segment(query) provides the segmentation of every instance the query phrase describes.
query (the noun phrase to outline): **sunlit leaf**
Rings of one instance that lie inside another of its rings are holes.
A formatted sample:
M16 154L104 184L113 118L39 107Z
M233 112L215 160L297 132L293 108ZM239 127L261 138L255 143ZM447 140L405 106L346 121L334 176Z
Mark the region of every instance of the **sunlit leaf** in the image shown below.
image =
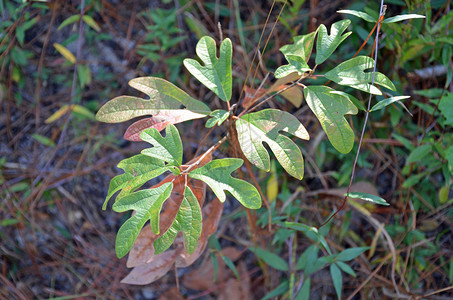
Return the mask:
M170 124L170 125L166 127L166 133L164 138L157 129L153 128L144 130L140 135L141 139L153 145L153 147L145 149L141 152L142 154L162 160L173 166L180 166L182 163L183 148L180 136L178 131L175 126Z
M330 272L331 276L335 289L338 299L341 299L342 290L343 280L340 268L334 263L330 265Z
M56 43L53 44L53 45L58 52L65 58L69 61L74 64L76 62L76 58L67 48L60 44Z
M354 133L344 116L347 114L357 114L358 110L356 106L346 97L342 95L333 93L334 90L325 86L309 86L304 89L304 94L308 105L320 122L330 141L337 150L342 153L347 153L351 151L354 143Z
M365 56L358 56L348 60L340 64L325 74L326 78L339 84L348 86L376 95L382 95L381 91L376 87L371 84L373 77L373 72L363 72L369 69L373 69L374 61L372 58ZM391 90L395 90L395 86L383 73L375 72L374 83L387 88Z
M338 94L346 97L359 109L363 111L366 111L366 109L364 105L363 105L361 101L360 101L355 97L347 93L340 91L333 91L332 94Z
M222 203L226 200L226 196L224 190L226 190L232 194L241 204L250 209L256 209L261 207L261 198L256 188L246 181L234 178L229 175L243 164L243 160L234 158L227 158L221 159L214 160L202 167L192 171L189 173L189 177L203 181L210 187Z
M83 21L89 26L95 30L95 31L100 32L101 30L101 29L94 19L90 16L88 15L84 15L83 17Z
M142 228L149 219L151 227L154 233L159 233L159 215L164 201L167 200L171 193L173 187L173 183L166 183L156 188L139 191L121 198L114 203L113 210L117 212L122 212L130 210L134 210L137 212L129 218L120 228L117 235L115 246L116 254L120 258L126 255L132 247L135 240L139 234Z
M141 137L140 139L140 134L143 130L147 129L154 128L159 131L163 130L168 124L170 124L167 120L157 117L151 117L149 118L143 119L133 123L133 124L129 126L124 135L124 139L131 141L142 141Z
M69 17L62 22L57 29L57 31L61 30L63 28L80 20L80 15L77 14Z
M285 57L289 63L290 64L281 66L275 71L274 76L277 78L281 78L287 76L291 73L296 72L300 75L311 70L307 63L306 63L302 57L293 55L285 55Z
M360 199L382 205L389 205L385 200L378 196L366 193L355 192L351 192L344 195L350 198L355 198Z
M206 116L210 113L209 107L203 103L190 97L187 93L183 91L168 81L159 78L149 77L133 78L129 83L130 86L148 95L150 99L146 100L141 98L129 96L123 96L117 97L109 101L101 107L96 116L97 120L104 122L113 123L123 122L139 116L150 115L166 120L173 124L182 122L193 119L202 118Z
M316 33L316 31L305 35L302 35L293 37L294 43L282 46L279 50L285 55L292 55L301 57L306 63L309 60L312 50Z
M49 138L42 135L36 134L34 134L30 135L37 141L43 145L51 147L53 147L55 146L55 142Z
M216 125L219 126L228 118L229 114L229 112L222 110L219 109L212 112L212 113L208 116L213 117L207 121L205 126L207 127L205 128L211 128Z
M288 137L279 133L283 131L305 140L309 140L308 133L302 124L292 115L286 112L274 109L266 109L255 113L246 114L236 121L236 127L238 134L238 138L241 149L247 159L256 166L266 171L270 171L270 157L262 142L266 142L269 146L279 162L288 173L295 178L302 179L304 172L304 164L301 152L297 145Z
M364 12L353 10L339 10L338 13L341 13L353 15L362 19L368 22L374 23L377 22L377 19L376 19L370 15Z
M390 23L399 22L404 20L420 18L425 18L425 16L416 14L406 14L402 15L399 15L385 19L384 19L383 23Z
M63 116L69 111L71 110L72 106L65 104L44 121L47 124L49 124L59 119Z
M325 25L321 24L318 29L318 34L316 48L317 50L315 62L318 65L324 62L328 58L330 57L335 50L352 32L348 32L343 34L346 29L350 25L351 21L346 19L347 20L342 20L332 24L330 31L330 35L328 34L327 29Z
M198 41L196 48L196 52L198 56L204 64L204 67L197 61L193 59L185 59L184 64L190 73L213 92L221 99L225 101L230 101L232 94L232 73L231 69L232 49L231 39L227 39L223 40L220 46L220 55L217 57L216 43L214 39L208 36L204 36Z
M388 98L379 102L372 107L370 111L374 111L382 109L391 104L395 102L410 98L410 96L398 96L394 97Z

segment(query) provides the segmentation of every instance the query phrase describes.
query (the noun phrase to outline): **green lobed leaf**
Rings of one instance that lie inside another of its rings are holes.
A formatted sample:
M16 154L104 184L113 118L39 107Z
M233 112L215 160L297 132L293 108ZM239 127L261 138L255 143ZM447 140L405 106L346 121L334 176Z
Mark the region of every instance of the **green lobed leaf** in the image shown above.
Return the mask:
M366 111L366 109L362 102L355 97L347 93L340 91L333 91L332 94L337 94L342 95L346 97L359 109L363 111Z
M160 254L169 248L174 241L178 232L182 230L184 241L184 247L187 253L190 254L194 253L198 245L198 241L201 235L202 227L202 215L198 200L190 188L187 185L184 192L184 197L176 217L169 229L154 242L155 254Z
M281 271L287 271L289 267L288 268L288 263L284 260L278 255L272 252L265 250L261 248L250 247L249 250L255 253L257 257L258 257L264 261L265 263L274 268Z
M316 34L316 31L305 35L302 35L293 37L294 43L282 46L280 50L285 56L289 55L301 57L307 63L311 54L314 43L314 39Z
M165 163L159 159L154 158L141 154L139 154L127 159L122 160L117 166L125 171L125 173L115 176L110 182L107 195L103 205L103 210L105 210L109 200L117 191L122 190L116 199L118 199L129 194L141 186L148 181L166 172L169 168L163 164Z
M385 99L379 102L372 107L370 111L374 111L382 109L391 104L398 101L410 98L410 96L395 96L397 97L393 97Z
M377 22L377 19L376 19L370 15L364 12L353 10L339 10L338 13L341 13L353 15L362 19L368 22L374 23Z
M344 195L350 198L353 198L360 199L382 205L390 205L385 200L378 196L366 193L355 192L351 192Z
M344 116L347 114L357 114L358 110L356 106L346 97L340 94L336 94L334 90L325 86L309 86L304 89L305 98L308 105L320 122L331 144L341 153L347 153L351 151L354 143L354 133Z
M165 200L169 198L173 187L173 183L165 183L156 188L144 190L136 192L117 200L113 206L113 210L117 212L122 212L130 210L134 210L137 212L129 218L120 228L117 235L115 246L116 253L119 259L120 258L126 255L131 249L138 235L145 224L149 220L153 232L157 234L159 233L159 215Z
M346 249L337 255L336 259L340 261L349 261L357 257L363 253L364 252L370 249L370 247L353 247L355 248L350 248Z
M142 77L133 79L129 83L130 86L148 95L150 100L129 96L123 96L117 97L109 101L101 107L96 116L97 121L112 123L117 123L126 121L139 116L150 115L164 119L170 119L172 124L178 123L193 119L202 118L206 116L210 113L209 107L200 101L194 99L185 92L166 80L153 77Z
M340 268L335 264L337 263L334 263L330 265L330 272L331 276L335 289L338 299L341 299L342 289L343 280Z
M182 164L183 148L181 140L179 133L177 129L173 124L169 124L166 129L166 134L164 138L157 129L153 128L142 131L140 135L141 139L153 145L153 147L142 150L142 154L162 160L173 166L179 167Z
M309 140L309 136L306 130L296 117L286 112L274 109L267 109L254 113L247 114L236 120L236 126L240 147L246 158L257 167L266 171L270 171L270 160L269 155L266 149L263 145L264 141L270 148L283 168L292 176L299 179L303 179L304 169L304 163L302 154L298 146L288 137L279 133L283 131L305 140Z
M229 114L229 112L222 110L219 109L212 112L209 116L213 117L207 121L205 126L207 127L205 128L211 128L216 125L219 126L228 118Z
M342 20L332 24L330 32L331 34L329 35L325 26L326 25L321 24L318 29L318 34L316 48L317 50L315 62L318 65L322 63L329 57L330 57L335 50L352 32L348 32L343 35L344 32L350 24L352 22L347 19L346 20Z
M191 74L223 100L228 102L231 98L232 94L232 73L231 69L232 49L231 39L227 39L223 40L220 46L220 54L218 59L217 56L216 43L214 39L208 36L204 36L198 41L196 48L196 52L198 56L204 64L204 67L197 61L193 59L184 59L184 65Z
M420 18L425 18L425 16L416 14L406 14L402 15L399 15L385 19L384 19L383 23L390 23L399 22L404 20Z
M348 60L340 64L333 69L325 73L326 78L335 82L341 85L344 85L376 95L382 95L381 91L376 87L371 84L373 76L373 72L363 72L366 70L373 69L374 61L372 58L365 56L358 56ZM375 74L374 83L387 88L391 90L395 90L395 87L391 81L382 73L376 72Z
M226 200L226 196L224 190L229 191L241 204L250 209L257 209L261 207L261 198L256 188L246 181L234 178L230 174L237 169L243 164L243 160L235 158L225 158L211 161L202 167L194 170L189 173L189 177L200 180L207 183L222 203Z
M285 65L281 66L275 71L274 76L277 78L281 78L287 76L292 73L297 71L299 75L302 75L303 73L311 70L308 65L303 58L298 56L292 55L285 55L285 57L289 63L289 65Z

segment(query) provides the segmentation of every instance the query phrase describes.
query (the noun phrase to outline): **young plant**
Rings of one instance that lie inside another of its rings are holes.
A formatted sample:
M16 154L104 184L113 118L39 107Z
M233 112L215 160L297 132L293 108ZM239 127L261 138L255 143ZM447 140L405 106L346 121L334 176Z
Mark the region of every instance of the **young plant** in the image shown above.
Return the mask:
M375 95L382 95L380 87L395 90L393 83L382 73L368 72L375 66L373 58L360 56L349 59L324 74L315 74L316 67L326 61L351 32L344 33L351 21L343 20L333 24L329 34L324 24L310 34L294 37L294 43L280 49L289 63L275 70L276 83L270 88L247 93L245 99L232 99L232 42L227 38L221 42L218 57L215 39L207 36L202 37L196 47L196 53L202 62L190 58L183 61L188 71L225 103L224 109L211 111L208 105L196 99L166 80L152 77L135 78L129 82L132 87L148 95L149 99L127 96L120 96L109 101L97 113L97 120L112 123L122 122L141 116L152 116L133 123L126 131L125 138L132 141L145 141L152 145L137 155L121 161L118 166L125 172L112 179L103 209L107 206L108 200L120 190L113 205L113 211L122 212L132 210L136 212L120 227L116 241L116 254L121 258L130 252L128 266L136 268L122 281L127 283L146 284L163 276L174 264L178 267L188 266L199 257L206 246L209 237L216 229L222 209L227 191L247 209L260 209L262 198L256 186L230 175L243 165L244 159L233 157L212 159L212 152L228 140L233 149L240 149L239 157L245 157L248 170L251 164L265 171L271 171L270 156L263 144L267 144L280 164L288 174L300 180L304 173L304 160L298 145L288 135L309 141L309 133L296 117L289 113L278 109L258 109L279 93L300 107L303 99L295 99L291 96L304 97L308 105L321 124L332 146L343 154L352 151L355 135L344 116L358 113L358 107L364 107L351 95L324 85L307 85L305 81L314 76L325 77L331 82ZM182 142L175 124L208 117L205 127L225 126L227 134L208 149L204 154L184 163ZM149 189L139 190L145 183L163 174L170 174L163 180ZM350 195L381 204L387 204L384 199L371 195ZM206 185L212 190L218 198L204 205ZM311 68L308 63L316 41L315 65ZM332 260L332 274L339 272L336 261ZM183 239L177 239L178 231L182 232ZM165 135L158 133L165 129ZM151 226L144 226L149 221Z

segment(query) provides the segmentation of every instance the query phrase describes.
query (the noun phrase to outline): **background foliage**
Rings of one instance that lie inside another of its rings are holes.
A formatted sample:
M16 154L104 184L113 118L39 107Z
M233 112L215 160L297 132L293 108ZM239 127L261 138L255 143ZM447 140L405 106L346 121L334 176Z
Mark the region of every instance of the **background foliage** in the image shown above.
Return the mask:
M248 78L248 93L253 95L260 84L265 81L263 88L273 88L266 74L286 62L279 50L281 46L293 43L292 36L309 33L322 23L330 30L331 24L346 17L352 20L349 30L353 32L325 63L326 72L354 54L371 31L378 16L378 2L306 1L255 1L83 1L83 8L78 1L25 2L0 0L0 222L0 298L140 298L144 299L185 297L194 298L284 298L303 297L310 291L312 298L341 296L374 299L423 296L451 298L453 279L452 193L453 157L452 14L450 1L389 1L386 17L410 12L425 15L426 19L382 24L377 70L393 80L399 95L411 95L410 99L371 114L358 164L356 190L381 195L391 206L377 207L350 200L347 207L330 224L317 231L310 226L318 226L339 206L351 175L357 139L350 154L342 154L333 149L306 101L297 109L282 96L269 103L269 107L289 111L304 124L312 137L310 142L292 139L301 148L305 161L305 175L302 181L295 180L274 160L270 161L270 173L256 172L261 187L271 201L271 209L278 225L272 233L267 231L268 213L264 208L256 213L256 227L250 228L244 211L237 202L227 199L219 229L209 241L209 251L190 268L178 268L180 289L176 289L175 272L170 272L158 282L144 288L119 283L129 273L124 260L118 261L113 250L116 231L131 216L101 210L110 179L121 173L115 164L147 147L144 143L128 143L121 135L129 124L103 125L94 120L95 113L107 100L122 94L141 95L126 85L130 78L153 75L167 79L199 100L212 99L212 91L201 86L182 66L184 57L195 57L195 45L202 36L209 35L220 41L219 22L224 36L230 38L233 48L232 94L224 97L239 97L267 16L270 21L265 27L261 49L261 60L254 83ZM179 128L185 147L183 155L190 160L199 145L200 132L208 132L202 122L196 120ZM345 116L357 136L364 120L361 110L357 116ZM335 13L341 9L357 10L368 14L359 16ZM360 55L369 55L374 41L371 37ZM158 259L177 261L177 250ZM214 143L223 132L214 130L207 145ZM252 245L251 231L258 237L258 245ZM273 24L283 6L283 10L275 29ZM262 46L269 35L269 42L265 51ZM128 268L141 263L128 261ZM366 102L357 94L358 102Z

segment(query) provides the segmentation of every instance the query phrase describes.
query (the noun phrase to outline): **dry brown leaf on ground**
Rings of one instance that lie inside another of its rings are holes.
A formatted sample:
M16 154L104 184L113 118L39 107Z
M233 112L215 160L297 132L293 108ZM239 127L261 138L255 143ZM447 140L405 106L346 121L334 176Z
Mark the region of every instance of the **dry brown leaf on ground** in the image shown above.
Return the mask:
M215 273L214 266L211 260L207 260L196 270L184 276L182 281L184 286L190 289L197 290L205 290L216 289L219 283L224 283L229 278L234 276L231 270L228 269L219 254L216 254L218 264L216 281L214 283L214 278ZM230 259L230 260L235 261L241 256L242 252L233 247L228 247L221 250L222 254Z
M173 287L164 293L160 296L159 296L158 300L181 300L185 299L181 294L177 287Z
M251 282L250 277L247 271L247 267L243 261L240 261L237 266L237 270L240 276L239 282L236 277L228 279L226 283L222 288L222 293L219 295L218 300L242 299L246 300L247 299L252 299L252 294L250 290Z
M150 283L164 276L172 267L176 258L179 253L175 250L169 250L159 255L153 256L151 263L145 264L140 265L133 268L131 272L123 279L122 278L121 283L139 285L145 285Z

